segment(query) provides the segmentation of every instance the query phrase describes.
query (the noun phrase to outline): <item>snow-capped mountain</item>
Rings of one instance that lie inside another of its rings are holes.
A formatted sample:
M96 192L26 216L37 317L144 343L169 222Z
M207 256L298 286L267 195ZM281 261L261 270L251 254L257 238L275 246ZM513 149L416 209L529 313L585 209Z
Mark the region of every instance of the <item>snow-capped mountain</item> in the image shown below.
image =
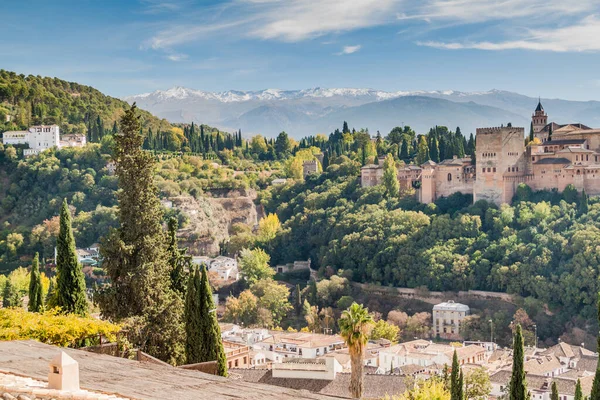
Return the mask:
M500 125L508 122L528 128L531 114L537 104L537 99L511 92L496 90L476 92L446 91L398 91L392 92L362 88L315 88L299 90L268 89L257 91L241 91L209 92L177 86L170 89L126 97L125 100L172 122L190 122L203 123L229 130L241 129L246 133L261 133L271 137L284 130L296 137L319 133L327 133L342 125L344 120L357 129L368 128L372 132L379 130L385 134L395 126L406 124L424 133L434 125L460 126L464 133L474 132L476 127ZM560 123L581 122L591 126L600 125L600 101L579 102L554 99L541 99L552 121Z

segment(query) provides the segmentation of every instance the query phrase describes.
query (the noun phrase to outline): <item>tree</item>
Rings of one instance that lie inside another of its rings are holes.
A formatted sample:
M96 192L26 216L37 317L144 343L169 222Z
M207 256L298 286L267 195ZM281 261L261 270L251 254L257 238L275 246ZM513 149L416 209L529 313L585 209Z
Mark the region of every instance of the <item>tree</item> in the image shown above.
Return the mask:
M250 285L251 285L260 280L270 278L276 273L269 265L270 257L263 249L258 248L253 250L243 249L240 253L239 264L240 268L240 272L244 280Z
M454 350L453 357L451 372L450 382L450 386L451 400L462 400L462 386L460 380L460 376L462 373L459 364L456 350Z
M291 148L291 143L287 133L285 132L280 132L275 141L275 150L277 157L282 158L286 156L290 152Z
M184 314L185 332L185 346L186 364L200 363L202 359L202 345L201 341L202 335L202 328L200 311L201 309L200 286L201 280L198 268L194 267L192 271L190 271L186 293Z
M386 339L393 343L397 343L400 332L400 328L397 326L386 321L380 318L374 325L371 331L370 338L371 340Z
M263 244L267 244L273 240L276 236L278 232L281 228L281 223L276 213L267 214L267 215L259 221L257 234L258 238Z
M167 250L169 262L171 289L181 296L185 294L186 281L185 272L186 266L189 269L191 258L185 254L188 249L180 249L178 245L177 231L178 229L178 223L177 218L173 217L168 220L168 246Z
M289 296L289 289L285 286L269 278L265 278L257 281L250 287L250 291L258 298L258 307L268 310L272 316L273 323L277 326L279 325L281 321L293 307L291 305L288 300Z
M387 140L391 142L391 143L400 144L403 140L404 135L403 130L401 127L394 127L390 132L387 137Z
M553 127L552 122L549 127L548 138L547 136L547 141L550 142L552 141Z
M429 152L429 148L427 144L426 137L422 135L419 139L417 150L417 164L420 165L424 163L430 159Z
M82 269L79 263L72 228L71 215L65 198L62 204L60 215L60 228L57 240L57 267L56 306L60 307L62 312L77 314L81 316L86 316L88 312L85 281Z
M465 386L465 399L472 400L487 400L492 388L488 373L484 367L480 367L478 368L472 369L465 374L464 382Z
M222 341L220 328L218 324L216 312L216 307L213 300L213 291L208 280L206 267L202 265L199 290L200 304L199 315L197 315L201 322L201 334L200 339L202 348L201 355L201 362L212 361L217 361L217 374L225 377L229 374L227 372L226 359Z
M383 169L383 184L386 190L387 195L392 198L398 196L400 188L398 179L397 175L397 171L394 159L391 154L387 154L384 162Z
M43 301L41 276L39 268L39 254L36 252L33 260L30 274L29 295L29 299L28 310L32 312L39 312L43 310Z
M407 161L409 157L408 140L403 140L401 146L400 155L400 159Z
M588 400L600 400L600 364L598 364L596 370L590 395ZM600 323L600 293L598 293L597 308L597 318ZM597 351L600 351L600 333L597 338Z
M22 300L18 290L12 283L10 279L8 279L5 284L3 292L3 308L18 307L22 307Z
M533 122L530 123L529 141L529 142L533 142L534 138Z
M579 215L583 215L588 213L589 209L588 199L588 195L586 194L585 189L583 189L581 194L581 198L579 206Z
M581 384L580 380L578 378L576 385L575 391L574 400L583 400L583 396Z
M429 150L430 159L436 163L440 161L440 152L437 138L433 137L431 141L430 152Z
M250 326L262 322L258 320L258 298L248 290L244 290L239 296L238 298L231 296L227 298L224 316L223 315L223 320L229 322L240 323L246 326Z
M403 394L397 397L396 396L392 397L387 396L382 400L450 400L451 398L450 394L445 386L443 381L436 377L426 380L419 380L412 389L408 390Z
M553 400L560 400L558 391L557 386L555 381L552 382L551 391L551 395L550 399Z
M140 121L135 104L125 112L120 122L121 132L114 135L115 142L114 157L119 190L117 194L120 228L111 230L101 243L103 266L111 283L97 295L103 317L119 322L128 322L132 327L130 340L143 351L176 365L184 355L183 347L182 300L171 290L166 236L162 227L163 213L154 179L154 156L141 148L144 139L140 132Z
M530 396L527 387L524 368L524 347L521 326L517 325L514 335L513 344L513 357L512 374L509 386L509 400L529 400Z
M361 398L363 391L363 362L365 346L368 340L370 330L373 322L368 309L354 302L348 309L343 311L341 316L338 322L340 330L340 334L348 347L351 359L351 375L349 391L354 398Z

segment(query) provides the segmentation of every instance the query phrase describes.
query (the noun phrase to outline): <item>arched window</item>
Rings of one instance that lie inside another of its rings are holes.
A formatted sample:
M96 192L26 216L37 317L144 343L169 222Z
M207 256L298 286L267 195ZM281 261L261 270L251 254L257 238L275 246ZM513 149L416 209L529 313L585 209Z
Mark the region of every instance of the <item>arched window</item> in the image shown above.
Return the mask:
M452 180L452 176L451 173L448 173L447 178L448 181L450 182Z

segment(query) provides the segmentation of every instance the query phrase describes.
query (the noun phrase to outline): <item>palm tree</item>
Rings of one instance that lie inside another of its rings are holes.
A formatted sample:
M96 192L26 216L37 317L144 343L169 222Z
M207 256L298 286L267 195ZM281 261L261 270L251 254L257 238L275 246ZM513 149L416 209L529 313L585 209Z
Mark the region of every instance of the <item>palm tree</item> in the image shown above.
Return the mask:
M339 321L340 333L348 347L351 358L351 369L350 392L354 398L361 398L363 390L363 364L364 350L368 340L369 334L373 321L366 308L354 302L348 309L343 312Z

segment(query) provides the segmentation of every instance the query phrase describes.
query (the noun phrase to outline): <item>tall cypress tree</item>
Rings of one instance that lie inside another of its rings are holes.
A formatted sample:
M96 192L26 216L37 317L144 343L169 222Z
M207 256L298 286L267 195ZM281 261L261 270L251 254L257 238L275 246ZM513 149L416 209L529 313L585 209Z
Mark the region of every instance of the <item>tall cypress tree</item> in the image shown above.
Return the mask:
M460 379L460 375L462 372L459 367L457 353L454 349L450 381L450 392L451 396L450 400L462 400L461 394L462 390Z
M176 364L183 358L183 346L182 301L171 289L167 249L167 238L162 226L163 213L154 179L155 160L151 154L141 149L143 137L140 133L140 120L135 104L125 112L120 122L120 133L116 134L114 154L119 190L118 194L120 227L110 231L101 244L104 270L112 283L97 296L103 316L119 322L135 318L136 325L130 340L142 350L165 361Z
M463 387L464 389L464 378L462 369L461 368L459 376L458 393L458 398L459 400L463 400L464 398Z
M198 269L194 267L190 272L187 287L184 313L185 329L185 336L186 334L185 344L186 364L192 364L202 362L203 358L201 357L202 345L202 327L200 315L200 285L201 281Z
M529 142L530 141L531 143L534 139L533 122L530 123Z
M178 222L176 218L173 217L168 220L168 246L167 250L169 259L170 274L171 288L177 293L182 296L184 295L186 282L185 281L185 267L190 265L190 257L186 255L187 249L180 249L178 245L177 231L178 227Z
M38 312L42 311L43 307L43 299L42 290L41 275L39 269L39 254L36 252L33 260L30 274L29 295L29 299L28 310L32 312Z
M579 206L579 215L581 215L586 214L589 210L588 196L585 191L585 189L582 190L581 198Z
M550 400L560 400L558 391L557 386L555 381L552 382L551 391L551 395Z
M71 216L66 199L64 199L60 214L60 223L59 234L57 240L57 277L56 300L56 306L60 307L62 312L77 314L83 316L87 315L88 310L85 281L81 266L79 263L72 229Z
M529 400L530 398L526 382L524 367L524 349L522 331L520 325L517 325L513 340L513 363L511 380L509 386L509 400Z
M22 307L22 300L18 290L12 283L10 279L7 279L4 289L3 294L2 303L4 308L15 307Z
M386 195L391 198L399 197L400 188L397 173L396 165L393 156L390 154L388 154L385 159L383 167L383 184L386 190Z
M407 161L409 157L408 140L404 139L402 141L400 153L400 159Z
M588 400L600 400L600 362L596 369L595 376L593 382L591 393ZM599 323L600 321L600 292L598 295L597 310ZM600 351L600 334L597 339L597 351Z
M574 397L574 400L583 400L583 396L581 384L580 380L578 378L576 385Z
M553 128L552 124L550 124L549 129L549 131L547 141L550 142L552 141Z

